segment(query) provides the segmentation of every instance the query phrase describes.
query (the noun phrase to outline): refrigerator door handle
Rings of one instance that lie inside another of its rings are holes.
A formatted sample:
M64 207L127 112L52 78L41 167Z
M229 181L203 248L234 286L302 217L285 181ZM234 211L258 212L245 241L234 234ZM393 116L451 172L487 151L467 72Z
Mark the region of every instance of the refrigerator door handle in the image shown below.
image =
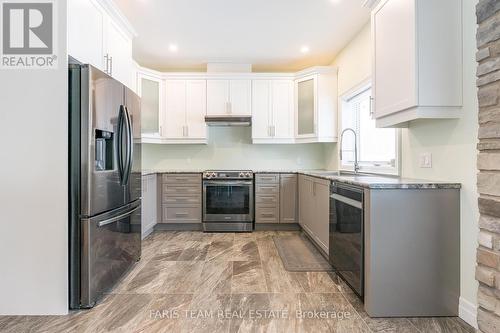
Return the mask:
M98 223L98 227L102 227L109 224L113 223L126 217L131 215L137 210L142 207L139 204L138 206L131 210L127 212L114 217L100 222Z
M118 136L117 140L118 160L118 167L121 181L121 185L124 185L125 171L125 167L123 161L123 129L125 117L125 109L123 105L120 105L119 115L118 120Z
M128 184L131 172L133 157L132 158L133 152L133 140L132 125L130 115L126 106L125 108L125 115L127 126L127 149L126 154L127 158L125 168L125 174L124 185Z

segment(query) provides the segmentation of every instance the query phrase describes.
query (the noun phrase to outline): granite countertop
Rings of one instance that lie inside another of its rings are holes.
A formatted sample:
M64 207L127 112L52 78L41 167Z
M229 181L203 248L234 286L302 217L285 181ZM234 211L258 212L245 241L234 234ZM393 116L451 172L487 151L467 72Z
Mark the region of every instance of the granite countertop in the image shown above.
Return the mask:
M416 179L379 175L338 173L338 171L320 170L277 169L262 169L260 170L253 170L254 173L296 173L343 183L373 189L461 189L461 183ZM206 170L198 169L157 169L153 170L143 170L141 175L147 175L157 173L201 173Z
M163 173L172 173L176 174L189 173L201 173L205 171L205 169L145 169L147 170L142 170L142 174L143 176L152 174Z
M311 176L340 182L372 189L461 189L461 183L416 179L379 175L372 175L360 174L356 175L352 174L335 174L337 171L304 171L299 173Z

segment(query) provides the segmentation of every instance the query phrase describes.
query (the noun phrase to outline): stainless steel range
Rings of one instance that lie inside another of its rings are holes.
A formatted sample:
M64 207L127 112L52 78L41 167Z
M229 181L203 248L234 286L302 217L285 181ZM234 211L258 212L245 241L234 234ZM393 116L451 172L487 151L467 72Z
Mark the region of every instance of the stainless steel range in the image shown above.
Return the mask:
M203 172L203 225L204 231L220 231L247 232L253 230L254 212L254 182L253 172L248 170L232 171L219 171L212 170Z

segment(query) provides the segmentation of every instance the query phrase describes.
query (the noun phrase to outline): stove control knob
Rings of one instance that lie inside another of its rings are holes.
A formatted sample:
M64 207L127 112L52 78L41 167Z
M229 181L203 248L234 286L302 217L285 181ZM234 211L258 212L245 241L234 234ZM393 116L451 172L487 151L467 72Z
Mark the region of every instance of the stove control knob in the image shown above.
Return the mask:
M215 177L218 175L214 172L212 172L211 175L211 177Z
M242 172L239 173L239 178L244 178L245 176L246 175Z
M251 178L252 174L249 172L248 172L244 175L248 178Z

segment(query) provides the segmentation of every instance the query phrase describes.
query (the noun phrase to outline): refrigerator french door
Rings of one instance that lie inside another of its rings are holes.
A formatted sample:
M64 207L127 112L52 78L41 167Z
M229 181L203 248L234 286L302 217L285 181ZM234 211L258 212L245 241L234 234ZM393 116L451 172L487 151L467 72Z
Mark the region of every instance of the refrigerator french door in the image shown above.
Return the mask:
M88 308L94 306L104 293L112 288L129 268L140 258L141 242L140 234L141 212L141 183L140 179L141 159L140 132L135 129L140 128L140 101L138 96L120 83L94 67L80 64L70 58L69 75L69 86L70 152L69 192L70 222L69 228L70 308Z

